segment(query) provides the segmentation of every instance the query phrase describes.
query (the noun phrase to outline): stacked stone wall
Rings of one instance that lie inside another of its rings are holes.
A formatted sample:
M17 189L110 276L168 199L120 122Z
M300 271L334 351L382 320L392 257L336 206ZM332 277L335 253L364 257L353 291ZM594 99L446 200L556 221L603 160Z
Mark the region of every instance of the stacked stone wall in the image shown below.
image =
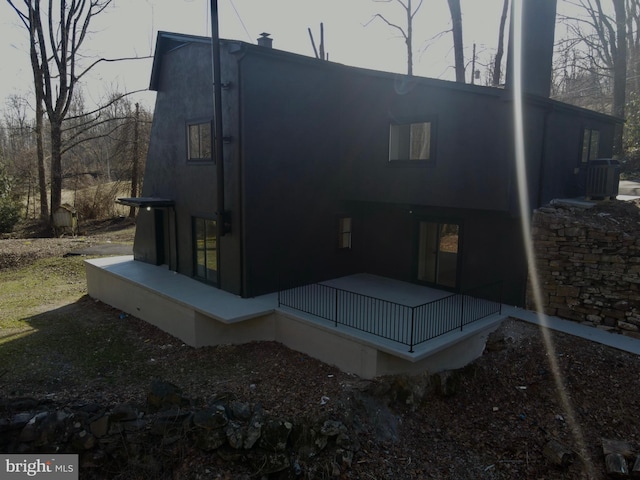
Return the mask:
M533 242L544 310L546 314L561 317L605 329L614 330L640 338L640 239L640 212L636 203L615 201L602 203L588 209L563 206L542 207L534 213L532 223ZM532 292L529 284L527 299L528 308L535 309Z

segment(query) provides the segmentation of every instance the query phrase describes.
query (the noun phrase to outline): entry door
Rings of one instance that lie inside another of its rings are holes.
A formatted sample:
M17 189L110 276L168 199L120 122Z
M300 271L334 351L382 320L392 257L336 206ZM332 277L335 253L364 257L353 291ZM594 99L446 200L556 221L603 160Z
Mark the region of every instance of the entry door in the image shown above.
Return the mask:
M460 224L419 221L417 281L450 288L456 288L458 284L458 269L460 245Z

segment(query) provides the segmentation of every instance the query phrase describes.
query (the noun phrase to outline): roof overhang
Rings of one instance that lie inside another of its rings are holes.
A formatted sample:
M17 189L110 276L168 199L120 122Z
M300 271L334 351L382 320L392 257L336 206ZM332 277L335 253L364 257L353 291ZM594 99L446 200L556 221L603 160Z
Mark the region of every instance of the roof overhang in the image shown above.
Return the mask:
M170 199L155 197L135 197L131 198L118 198L117 203L128 206L132 207L143 208L161 208L172 207L175 205L175 201Z

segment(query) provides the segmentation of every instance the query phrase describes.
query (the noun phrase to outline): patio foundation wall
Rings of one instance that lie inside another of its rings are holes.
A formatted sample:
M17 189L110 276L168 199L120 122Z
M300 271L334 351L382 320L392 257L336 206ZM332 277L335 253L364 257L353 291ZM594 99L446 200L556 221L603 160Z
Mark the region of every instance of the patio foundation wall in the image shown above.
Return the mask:
M195 325L195 310L138 283L119 276L114 275L97 266L85 261L85 268L88 293L90 297L97 299L113 307L143 320L178 338L188 345L197 346L197 341Z
M122 311L146 321L179 339L186 344L195 347L248 343L252 341L276 341L290 348L337 367L342 370L368 379L387 374L415 374L426 371L433 373L461 367L475 359L482 353L488 333L483 330L471 331L463 337L452 340L442 338L432 350L423 351L419 356L410 354L407 347L400 350L351 334L344 328L336 327L330 322L319 319L309 319L290 311L274 308L272 312L241 320L223 321L145 285L112 273L87 261L86 272L89 295ZM498 327L494 321L491 328Z

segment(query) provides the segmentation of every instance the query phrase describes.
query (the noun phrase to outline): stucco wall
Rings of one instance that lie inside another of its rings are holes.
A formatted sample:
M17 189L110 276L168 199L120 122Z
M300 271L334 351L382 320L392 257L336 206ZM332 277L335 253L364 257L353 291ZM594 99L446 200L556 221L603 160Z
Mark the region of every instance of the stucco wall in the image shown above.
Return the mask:
M601 203L590 209L559 207L546 207L538 209L533 215L533 239L545 313L607 329L617 330L640 338L640 212L635 203L615 201ZM530 287L527 302L529 308L534 309Z

